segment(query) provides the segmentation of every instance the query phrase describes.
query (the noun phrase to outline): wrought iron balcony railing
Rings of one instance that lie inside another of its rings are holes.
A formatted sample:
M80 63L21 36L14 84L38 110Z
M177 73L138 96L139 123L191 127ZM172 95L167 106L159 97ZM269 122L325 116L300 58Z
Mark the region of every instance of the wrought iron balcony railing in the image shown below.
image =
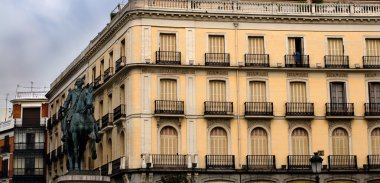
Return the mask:
M368 168L369 170L374 169L380 169L380 155L368 155L367 158Z
M205 53L205 65L208 66L230 66L230 57L229 53Z
M102 117L102 125L101 129L105 129L105 128L113 125L113 113L109 113L105 115Z
M44 175L44 168L13 168L13 175L16 176L31 176Z
M184 103L183 101L179 101L161 100L156 100L155 103L155 114L184 114Z
M9 153L10 153L10 144L6 144L0 147L0 154Z
M114 122L122 118L125 118L126 117L125 108L125 104L122 104L118 106L119 107L114 108L113 113L113 120Z
M181 65L181 52L169 51L156 51L156 64L169 65Z
M367 69L379 69L380 67L380 56L363 56L363 67Z
M352 103L326 103L326 116L354 116L354 104Z
M285 55L285 67L308 68L309 68L309 55Z
M245 54L245 66L262 67L269 67L269 54Z
M288 170L311 170L311 167L310 158L313 156L309 155L290 155L287 157L288 165Z
M99 76L95 78L93 84L93 88L96 89L100 87L102 83L102 75L99 75Z
M248 155L246 160L247 162L247 169L252 170L275 170L276 168L275 160L275 156L273 155Z
M44 148L44 142L33 142L31 143L14 143L15 149L16 150L43 150Z
M245 102L245 115L247 116L251 115L256 116L272 116L273 114L273 103L271 102Z
M111 163L112 165L112 174L116 174L122 172L120 171L124 170L128 168L128 159L125 157L121 157L117 159L112 161Z
M328 156L328 162L329 170L356 170L357 168L357 159L356 155L332 155Z
M113 71L113 67L110 67L104 71L104 82L106 82L112 77Z
M152 154L152 163L154 168L187 168L187 156L185 155L177 155L159 154Z
M349 58L348 56L340 55L327 55L323 58L325 58L325 67L328 68L349 68Z
M205 107L205 111L204 114L207 115L231 115L233 112L233 103L231 102L221 102L207 101L205 102L204 103Z
M105 164L100 167L100 171L102 176L107 176L108 174L109 168L109 164L107 164L109 163Z
M286 116L314 116L314 103L295 103L290 102L286 103Z
M206 169L235 169L235 159L234 155L206 155Z
M126 58L125 56L121 56L115 63L115 73L116 73L122 69L126 64Z
M380 103L366 103L365 106L365 116L380 116Z

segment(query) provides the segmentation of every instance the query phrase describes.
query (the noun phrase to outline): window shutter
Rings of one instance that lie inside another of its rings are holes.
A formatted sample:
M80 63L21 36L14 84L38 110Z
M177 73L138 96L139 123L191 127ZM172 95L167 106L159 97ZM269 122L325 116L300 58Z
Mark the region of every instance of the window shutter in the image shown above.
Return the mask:
M261 128L255 128L251 133L251 151L252 155L268 155L268 136L265 130Z
M251 54L265 54L264 45L264 38L262 37L254 37L250 36L252 37L248 37L248 53Z
M295 38L288 38L288 54L291 55L295 54L296 50L295 42Z
M380 128L377 128L373 130L371 134L371 143L372 155L380 155Z
M169 127L169 126L163 128L160 133L160 153L163 154L177 154L178 152L178 137L177 132L173 127Z
M210 100L212 101L221 102L225 102L226 100L226 86L225 81L219 81L213 80L215 81L210 81Z
M160 51L171 51L175 52L176 50L176 34L171 34L161 33L160 36Z
M224 36L222 35L209 35L209 53L224 53L225 51L225 43Z
M341 38L328 38L328 54L331 55L335 55L340 56L344 55L343 39Z
M292 133L292 145L293 155L309 155L309 141L307 131L301 128L296 128Z
M254 81L250 82L250 92L251 96L250 98L251 102L266 102L266 83L264 82L257 81Z
M227 155L228 153L228 142L227 135L226 131L222 128L221 127L217 127L213 129L210 134L210 151L211 155Z
M161 96L161 100L173 100L173 101L177 100L177 84L176 80L168 79L163 79L160 81L161 85L161 90L160 92Z
M349 145L348 134L345 129L340 128L338 128L333 131L332 138L333 155L349 155Z
M291 98L290 101L296 103L305 103L307 102L306 89L306 83L302 82L291 82L290 85Z
M366 39L366 55L369 56L380 56L380 39Z

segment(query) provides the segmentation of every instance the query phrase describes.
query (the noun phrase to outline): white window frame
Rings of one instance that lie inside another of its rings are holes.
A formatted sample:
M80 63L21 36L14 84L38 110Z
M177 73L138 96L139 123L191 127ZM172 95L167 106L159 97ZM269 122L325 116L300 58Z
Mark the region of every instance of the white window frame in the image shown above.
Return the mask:
M292 134L295 129L300 128L304 129L307 133L308 134L309 148L309 154L311 155L313 151L312 150L312 138L310 129L306 128L305 126L297 125L295 126L289 130L288 140L289 144L288 148L289 150L289 154L292 155L293 155L293 150L292 146L293 148L292 139Z
M166 79L172 80L176 80L177 88L177 99L175 100L179 101L180 99L180 77L178 76L157 76L157 82L158 80L157 87L157 97L160 101L161 100L160 95L161 97L161 80Z
M248 130L247 147L248 147L247 150L248 155L252 155L251 146L252 146L251 139L251 134L253 130L257 128L261 128L265 130L267 134L268 140L268 145L267 143L268 151L268 155L272 155L272 146L271 135L270 130L266 127L262 125L255 125L248 129Z
M213 80L220 81L224 81L226 84L226 102L230 101L229 100L229 88L228 90L229 85L228 81L228 77L224 76L220 76L222 77L209 77L206 79L207 83L206 88L206 97L207 101L208 101L212 100L210 98L210 81L215 81Z
M310 103L310 99L309 92L310 94L309 87L309 83L308 79L304 79L298 78L296 79L288 79L287 82L287 102L291 102L291 82L303 82L305 83L306 91L306 102L309 103Z
M345 92L346 96L346 103L350 103L349 96L350 96L349 93L349 84L348 79L327 79L327 99L328 103L331 103L331 98L330 87L330 83L335 82L340 82L344 83L346 94Z
M335 126L336 127L330 129L329 134L329 151L331 155L333 155L332 152L333 152L332 141L332 135L334 130L338 128L342 128L346 131L348 135L349 147L348 146L349 150L349 155L352 155L352 135L350 130L346 127L342 125L339 125Z
M182 151L181 150L181 133L180 129L176 126L172 124L167 124L163 125L158 128L157 135L157 150L158 154L161 154L161 138L160 140L161 135L161 131L166 127L170 127L174 128L177 132L177 150L179 155L180 155Z

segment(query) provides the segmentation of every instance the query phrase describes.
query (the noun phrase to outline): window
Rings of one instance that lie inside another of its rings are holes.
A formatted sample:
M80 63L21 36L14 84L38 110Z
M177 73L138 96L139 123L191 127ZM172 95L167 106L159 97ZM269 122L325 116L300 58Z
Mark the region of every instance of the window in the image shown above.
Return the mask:
M120 104L125 104L125 86L123 85L121 86L120 87L119 92Z
M22 119L22 125L25 126L39 126L40 124L40 108L23 108ZM58 107L59 106L55 107L58 108Z
M249 92L251 96L250 97L251 102L266 102L266 83L261 81L251 81L249 84Z
M306 130L302 128L296 128L292 133L292 138L291 136L292 142L292 149L293 155L309 155L309 141L308 134Z
M223 35L209 35L209 53L225 53L225 39Z
M224 129L220 127L217 127L213 129L212 130L210 133L210 151L211 155L227 155L228 153L228 140L227 133Z
M120 51L120 56L122 57L126 55L125 52L125 40L124 38L121 42Z
M328 43L328 55L330 55L343 56L344 54L344 50L343 39L341 38L329 38L327 39Z
M210 100L216 102L225 102L226 100L226 82L224 81L217 80L213 80L209 82L210 86Z
M160 82L160 99L163 100L167 100L176 101L177 99L177 81L173 79L161 79Z
M252 130L251 135L251 154L254 155L268 155L268 137L267 133L264 129L259 127Z
M99 104L99 111L98 109L99 118L100 120L103 116L103 101L100 101Z
M248 39L248 54L265 54L264 43L264 37L249 36Z
M109 68L113 67L113 51L112 51L110 52L109 53Z
M372 103L380 103L380 82L370 82L369 85L369 102Z
M176 129L172 127L168 126L167 126L163 128L160 133L160 154L177 154L178 152L178 135Z
M349 155L349 139L348 134L346 130L342 128L336 128L332 133L332 154L335 155Z
M301 37L289 37L288 40L288 55L304 55L304 51L303 38Z
M100 67L100 75L101 77L104 73L104 60L101 60Z
M295 103L305 103L307 102L306 87L306 83L304 82L290 82L290 102Z
M373 130L371 134L371 148L372 152L371 150L372 155L380 155L380 128L377 128Z
M113 106L112 101L112 94L108 95L108 113L112 113L113 109L113 108L112 104Z
M92 70L92 81L94 82L96 78L96 67L93 67Z
M366 39L366 56L380 56L380 39Z
M345 83L343 82L331 82L330 85L330 103L345 103L347 102L346 99Z
M165 33L161 33L160 36L160 40L159 51L168 51L175 52L176 50L176 34Z

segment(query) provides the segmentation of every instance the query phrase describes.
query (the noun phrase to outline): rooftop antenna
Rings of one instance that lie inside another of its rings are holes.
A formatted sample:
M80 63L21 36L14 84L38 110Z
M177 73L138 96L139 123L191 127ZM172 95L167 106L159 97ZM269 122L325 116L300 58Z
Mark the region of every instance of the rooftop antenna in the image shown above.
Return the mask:
M33 92L33 81L31 81L31 92Z
M7 107L9 93L6 94L6 98L5 105L6 105L5 112L5 121L7 121L7 113L8 105Z

